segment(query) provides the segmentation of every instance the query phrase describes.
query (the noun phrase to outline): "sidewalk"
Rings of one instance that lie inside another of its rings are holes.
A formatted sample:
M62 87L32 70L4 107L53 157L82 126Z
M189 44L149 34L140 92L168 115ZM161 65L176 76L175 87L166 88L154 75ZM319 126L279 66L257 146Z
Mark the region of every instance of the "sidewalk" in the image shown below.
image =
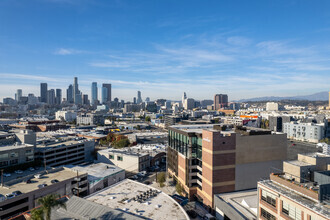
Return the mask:
M176 193L176 188L174 184L173 186L173 182L172 179L167 178L165 184L164 182L165 186L164 187L160 187L159 185L160 184L155 181L149 186L151 186L160 190L169 195L172 195Z

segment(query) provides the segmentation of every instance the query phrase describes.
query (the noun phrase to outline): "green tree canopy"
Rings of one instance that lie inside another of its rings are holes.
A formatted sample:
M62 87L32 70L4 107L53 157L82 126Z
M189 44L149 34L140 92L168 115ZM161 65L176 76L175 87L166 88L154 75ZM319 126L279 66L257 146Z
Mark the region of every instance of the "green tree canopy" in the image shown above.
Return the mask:
M40 198L36 201L42 206L35 211L33 211L31 218L34 220L40 220L44 219L49 220L51 219L51 212L52 208L59 207L65 208L66 210L66 204L59 200L59 196L53 194L49 194L44 197Z

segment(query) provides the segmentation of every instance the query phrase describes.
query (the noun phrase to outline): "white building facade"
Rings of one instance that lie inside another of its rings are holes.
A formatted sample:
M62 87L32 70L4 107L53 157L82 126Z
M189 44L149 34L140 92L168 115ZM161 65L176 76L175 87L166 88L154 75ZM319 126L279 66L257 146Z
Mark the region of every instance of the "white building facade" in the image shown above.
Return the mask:
M325 129L324 124L304 123L291 122L289 123L283 123L283 132L287 134L287 138L301 141L305 141L314 143L318 143L319 141L320 140L324 138L325 134Z

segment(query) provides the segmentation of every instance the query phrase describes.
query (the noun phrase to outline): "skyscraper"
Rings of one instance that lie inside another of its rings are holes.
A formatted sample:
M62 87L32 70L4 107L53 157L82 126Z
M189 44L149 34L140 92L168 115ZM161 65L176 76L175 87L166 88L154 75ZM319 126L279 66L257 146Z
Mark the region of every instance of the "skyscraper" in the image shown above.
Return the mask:
M228 105L228 95L224 94L216 94L214 97L214 110L217 110L221 108L229 106Z
M97 103L98 99L98 93L97 82L92 82L91 93L91 104L94 105Z
M53 89L51 89L47 91L47 103L50 105L54 105L55 103L55 90Z
M40 83L40 101L44 103L47 103L47 93L48 87L47 83Z
M104 84L106 83L102 84L102 102L103 104L111 101L111 84Z
M55 103L59 105L61 104L62 100L62 90L60 89L56 89L56 98L54 99L56 99Z
M137 94L137 104L143 103L142 102L141 91L138 91Z
M136 104L137 102L136 97L133 97L133 104Z
M182 98L182 106L183 108L186 104L187 96L185 92L184 91Z
M17 89L17 91L15 95L15 99L18 103L19 102L22 96L22 89Z
M67 90L67 102L69 103L73 103L74 99L73 98L73 88L72 84L70 84Z
M73 91L73 95L74 103L77 104L82 104L80 103L79 102L79 100L82 98L78 96L81 95L79 91L78 82L78 78L76 77L74 77Z
M86 94L84 94L83 97L83 105L89 105L90 104L88 99L88 95Z

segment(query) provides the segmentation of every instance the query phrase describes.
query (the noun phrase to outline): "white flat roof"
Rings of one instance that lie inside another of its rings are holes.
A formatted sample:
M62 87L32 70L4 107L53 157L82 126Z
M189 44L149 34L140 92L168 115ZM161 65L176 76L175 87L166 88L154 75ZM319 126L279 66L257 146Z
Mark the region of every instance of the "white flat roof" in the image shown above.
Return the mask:
M251 190L246 190L242 191L225 193L218 194L215 196L220 198L230 205L235 209L246 217L250 219L256 219L257 215L258 202L257 189L253 189Z
M157 195L151 197L142 203L132 200L136 197L151 189L156 191L157 189L141 183L127 179L122 181L103 190L97 192L85 198L90 201L107 206L111 208L121 210L128 213L132 213L148 219L166 220L183 219L190 219L184 210L176 201L166 194L160 191Z
M85 166L74 166L70 165L64 166L74 171L78 171L79 173L83 172L84 173L88 173L88 180L91 181L99 180L101 178L117 174L118 173L124 171L123 169L116 166L104 163L95 163L97 164L93 164Z

